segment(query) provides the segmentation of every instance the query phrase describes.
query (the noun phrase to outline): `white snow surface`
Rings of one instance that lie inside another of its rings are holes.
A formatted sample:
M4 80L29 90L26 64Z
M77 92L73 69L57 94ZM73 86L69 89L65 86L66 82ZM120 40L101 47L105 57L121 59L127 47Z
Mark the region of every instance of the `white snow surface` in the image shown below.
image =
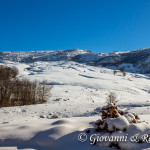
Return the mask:
M78 140L78 134L85 131L88 128L93 128L93 122L100 119L100 115L99 108L105 105L106 98L109 92L115 92L119 98L118 106L124 110L137 113L142 119L150 123L150 82L148 75L129 73L124 77L119 72L114 77L113 70L101 67L87 66L87 65L69 61L43 62L37 62L28 64L6 61L0 64L4 64L10 66L16 66L19 70L18 78L28 78L29 80L33 80L37 79L39 81L46 79L50 85L53 85L51 96L46 103L34 105L2 108L0 108L0 112L1 116L0 121L0 147L7 147L11 146L15 148L22 149L26 148L39 150L58 150L63 148L67 150L84 149L82 150L99 149L109 150L113 148L92 146L89 141L82 143ZM148 150L147 144L142 145L141 150ZM53 115L57 115L60 119L48 119ZM138 127L145 133L150 131L144 131L145 125L142 127ZM128 130L132 130L131 125ZM131 149L135 146L127 148ZM26 69L30 67L30 70ZM42 118L41 116L46 116ZM139 131L138 129L134 131Z
M123 130L128 128L129 124L128 120L123 116L120 116L116 118L107 118L107 122L109 131L113 131L114 128L117 129L121 130L122 132Z

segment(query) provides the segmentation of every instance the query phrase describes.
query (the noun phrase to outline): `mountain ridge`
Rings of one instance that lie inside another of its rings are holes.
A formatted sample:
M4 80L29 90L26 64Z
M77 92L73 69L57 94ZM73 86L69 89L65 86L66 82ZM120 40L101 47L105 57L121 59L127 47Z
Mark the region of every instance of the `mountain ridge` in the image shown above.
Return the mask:
M46 51L31 51L11 52L5 52L7 51L0 52L0 59L3 60L8 60L18 62L28 63L32 63L38 61L74 61L80 63L85 63L89 65L100 66L106 67L112 69L119 69L119 67L124 67L126 71L142 73L150 73L150 48L142 48L144 49L139 49L130 51L126 51L122 52L118 51L106 53L96 53L89 50L81 49L70 49L66 50L50 51L52 50Z

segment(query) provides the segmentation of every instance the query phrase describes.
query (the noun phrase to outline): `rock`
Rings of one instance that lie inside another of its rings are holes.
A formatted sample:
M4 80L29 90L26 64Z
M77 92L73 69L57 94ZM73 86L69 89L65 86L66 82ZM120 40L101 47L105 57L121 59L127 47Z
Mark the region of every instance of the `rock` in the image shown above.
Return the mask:
M51 119L51 116L49 115L45 117L48 119Z
M90 133L90 129L88 129L87 128L86 133Z
M50 117L52 118L50 119L55 119L60 118L56 115L54 115Z
M44 115L40 115L40 118L46 118L46 116Z

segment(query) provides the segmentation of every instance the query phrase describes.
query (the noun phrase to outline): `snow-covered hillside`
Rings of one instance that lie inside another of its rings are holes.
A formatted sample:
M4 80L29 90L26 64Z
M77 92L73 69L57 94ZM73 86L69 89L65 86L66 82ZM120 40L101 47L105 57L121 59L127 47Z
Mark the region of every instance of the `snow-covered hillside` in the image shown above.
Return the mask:
M69 60L74 57L78 55L82 55L92 53L92 52L88 50L78 49L71 49L69 50L61 51L63 50L54 51L30 51L14 52L1 52L0 56L1 56L0 58L2 59L14 61L19 62L27 62L44 61L56 61L65 60Z
M60 147L64 146L66 150L79 148L84 149L91 149L91 145L88 143L84 144L79 142L77 139L77 135L82 131L93 126L92 122L100 118L100 109L105 103L106 98L109 92L114 92L117 94L119 101L118 103L119 107L125 110L134 112L138 114L147 121L150 122L149 118L150 114L150 83L149 76L140 74L129 73L124 77L118 72L114 77L113 70L98 66L90 66L71 61L63 61L45 62L39 61L32 63L21 63L8 61L4 61L0 64L4 64L10 66L16 66L19 70L19 78L27 78L30 80L41 80L46 79L50 85L54 85L50 95L52 95L46 103L34 105L3 108L0 108L0 112L1 116L0 121L1 126L0 129L0 140L1 138L0 146L14 146L22 149L25 148L32 148L46 150L60 149ZM54 120L49 119L54 115L58 115L60 119ZM99 149L99 147L93 146L92 149ZM105 148L108 150L111 148ZM101 149L106 149L102 147Z
M72 61L80 63L85 63L89 65L95 66L99 66L100 65L104 67L114 69L116 70L120 68L120 66L125 68L125 70L129 72L144 73L150 73L150 48L143 48L145 49L141 49L130 51L119 52L103 53L95 53L91 51L82 49L76 49L53 51L34 51L14 52L0 52L0 61L7 60L18 62L31 63L31 62L42 61L47 61L45 62L54 61Z

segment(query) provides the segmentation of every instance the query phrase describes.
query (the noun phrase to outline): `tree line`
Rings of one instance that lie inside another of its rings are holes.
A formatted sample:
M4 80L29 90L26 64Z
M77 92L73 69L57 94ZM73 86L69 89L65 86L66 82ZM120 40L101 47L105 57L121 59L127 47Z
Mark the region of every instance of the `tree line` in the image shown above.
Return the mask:
M35 80L36 81L31 81L27 79L23 78L24 79L20 79L16 76L20 73L16 67L11 67L3 65L0 65L0 107L18 106L25 105L37 104L46 102L49 97L50 97L50 93L52 86L48 85L46 81L39 82Z

